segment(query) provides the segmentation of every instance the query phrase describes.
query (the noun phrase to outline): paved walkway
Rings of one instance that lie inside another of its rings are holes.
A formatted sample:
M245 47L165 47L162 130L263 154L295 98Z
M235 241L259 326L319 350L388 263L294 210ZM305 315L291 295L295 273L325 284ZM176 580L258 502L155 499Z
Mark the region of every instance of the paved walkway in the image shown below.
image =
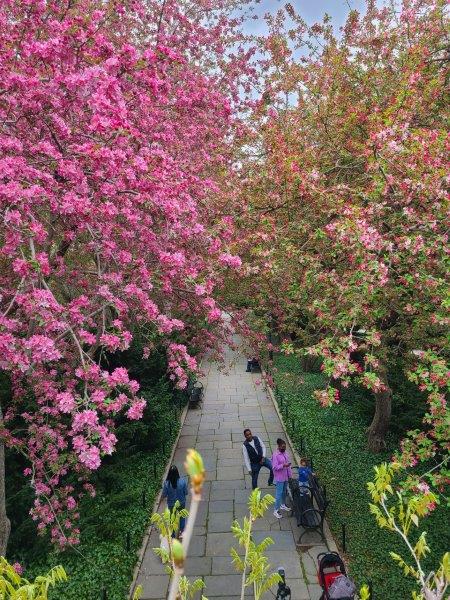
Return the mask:
M247 501L251 486L250 477L243 466L242 454L243 428L248 427L265 441L269 457L276 444L276 438L286 436L275 407L261 385L257 385L260 375L245 373L246 358L230 350L227 354L227 373L220 373L214 363L203 363L205 396L202 408L188 412L173 460L181 471L187 448L193 447L201 452L208 473L204 496L197 519L195 533L190 545L186 573L191 578L203 577L206 585L204 593L210 600L234 600L239 598L241 577L231 563L230 548L238 545L230 532L232 519L241 519L248 512ZM318 553L326 549L320 542L317 534L303 536L301 551L295 545L300 530L293 517L285 517L280 521L275 518L270 508L265 517L257 521L254 528L255 542L269 535L275 543L265 552L274 571L281 565L285 568L293 600L318 600L321 592L317 584L315 560ZM158 557L154 555L152 548L159 545L158 532L151 532L137 582L143 586L142 600L165 600L167 591L168 578ZM268 469L261 469L258 483L264 492L274 493L274 488L267 488ZM269 592L263 597L268 600L275 597L275 593ZM248 597L253 599L253 594L248 591Z

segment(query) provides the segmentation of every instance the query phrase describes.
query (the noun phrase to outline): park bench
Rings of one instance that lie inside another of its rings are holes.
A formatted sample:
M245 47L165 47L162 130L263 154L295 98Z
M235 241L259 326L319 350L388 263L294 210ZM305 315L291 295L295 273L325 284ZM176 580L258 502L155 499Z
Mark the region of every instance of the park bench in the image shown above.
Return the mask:
M301 534L298 543L300 543L303 536L309 531L318 531L325 543L325 536L323 531L325 515L329 502L326 497L325 490L320 484L317 478L311 475L309 479L309 488L300 488L298 480L294 479L289 479L289 490L295 516L297 520L297 525L305 530Z
M203 385L200 381L194 379L190 379L188 383L187 389L187 393L189 405L189 408L198 408L200 403L202 402L204 390Z

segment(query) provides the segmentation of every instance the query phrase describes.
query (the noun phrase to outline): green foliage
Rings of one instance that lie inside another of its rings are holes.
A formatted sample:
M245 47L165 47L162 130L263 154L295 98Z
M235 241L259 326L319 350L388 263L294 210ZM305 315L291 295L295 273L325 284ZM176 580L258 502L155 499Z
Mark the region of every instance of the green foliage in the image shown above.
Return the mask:
M370 506L370 510L375 517L379 527L394 533L401 538L410 556L407 560L395 552L389 552L390 556L406 576L412 577L416 582L419 588L419 592L413 590L413 599L417 600L432 597L438 599L444 598L446 589L450 581L450 553L446 552L440 562L438 570L426 575L423 568L423 560L431 551L426 540L426 532L422 531L419 536L415 533L414 529L419 527L419 520L426 516L433 508L438 500L437 496L426 486L422 489L418 489L416 494L409 496L403 493L393 491L394 472L400 468L398 464L383 463L375 468L375 480L367 484L373 502Z
M173 574L173 565L174 561L173 548L173 539L172 535L179 531L180 517L187 517L189 513L186 509L179 510L179 503L177 500L171 512L167 507L161 514L157 513L154 513L151 518L151 523L156 526L159 531L161 536L167 541L167 550L162 547L152 549L160 558L163 564L166 565L166 571L171 577Z
M160 514L155 512L151 518L151 523L156 526L160 533L167 543L167 549L162 547L152 549L166 567L166 571L171 579L176 575L177 569L184 567L185 559L185 551L180 541L172 536L178 532L180 519L182 517L188 517L190 513L185 509L179 510L180 503L177 500L171 512L168 507ZM181 600L187 600L194 597L205 585L202 579L197 579L192 582L183 574L178 580L178 594ZM187 455L191 457L186 464L188 473L195 478L195 473L192 472L192 468L201 467L203 476L204 471L202 458L197 452L192 451ZM202 594L202 600L208 600ZM173 586L177 584L172 581Z
M360 600L370 600L370 593L369 588L367 585L363 585L360 590Z
M389 365L388 382L393 392L392 405L391 432L403 437L406 431L418 428L422 429L422 420L427 409L426 394L420 391L417 385L408 379L405 375L406 368L402 364L400 360L395 363Z
M7 509L12 521L12 530L7 554L12 561L16 560L25 568L28 577L32 577L48 569L57 562L62 564L69 577L68 581L49 593L49 600L98 600L104 587L107 591L109 600L123 600L127 594L136 560L136 554L140 547L154 501L161 488L161 479L179 428L179 399L162 376L166 369L140 360L139 351L135 349L127 360L135 363L142 394L148 402L142 421L132 423L125 420L117 427L118 449L111 457L107 457L92 479L97 492L95 497L85 496L80 506L81 545L58 555L45 538L37 536L35 524L28 515L33 496L30 488L22 474L25 465L17 454L7 453ZM127 552L127 533L130 545Z
M135 590L133 596L132 600L138 600L141 598L142 592L143 590L141 585L138 585Z
M408 430L422 428L422 420L427 408L425 393L421 392L415 384L408 380L405 374L405 367L400 360L389 364L388 381L389 385L392 390L392 412L390 428L392 443L403 437ZM351 406L358 417L368 426L372 421L374 410L374 399L372 391L351 382L349 388L339 387L342 401ZM315 366L311 367L310 361L316 357L301 357L300 365L306 364L308 373L320 371ZM335 411L331 410L326 413L331 414L337 419ZM295 371L301 373L297 365Z
M201 591L205 586L205 585L202 579L197 579L191 583L187 577L183 576L180 578L179 587L180 593L182 600L192 599L196 596L197 592ZM200 600L207 600L207 598L202 595Z
M367 449L366 428L371 419L368 409L370 398L356 388L343 389L341 403L330 408L323 409L313 397L314 390L324 388L327 382L322 374L302 372L298 356L276 356L275 365L279 370L275 376L278 392L281 396L285 423L296 448L300 451L300 440L302 436L306 442L306 455L313 458L314 468L327 489L327 494L331 501L327 514L329 523L337 542L341 539L341 523L346 522L347 540L347 551L350 561L350 572L360 586L371 579L377 598L391 598L395 589L395 599L410 598L413 584L399 572L397 567L389 558L390 551L402 554L402 544L387 531L379 529L369 510L370 497L365 484L373 478L373 468L383 461L389 461L398 441L397 435L389 436L387 452L380 454L371 454ZM442 556L450 545L448 522L448 509L441 504L425 521L428 542L438 556ZM424 559L424 568L430 570L433 565L429 556Z
M234 547L230 551L233 563L237 570L243 573L243 581L245 587L253 586L255 600L259 600L270 588L280 582L282 577L277 573L269 573L270 567L268 560L264 553L273 542L270 537L266 537L260 544L256 544L252 539L252 525L256 519L262 517L271 504L275 501L271 495L265 495L262 499L260 489L255 489L251 494L248 501L249 511L249 517L244 517L242 527L236 519L231 526L232 532L239 544L245 548L245 554L242 559Z
M14 568L4 557L0 556L0 594L2 600L48 600L48 591L50 587L54 587L57 583L67 581L67 576L63 566L58 566L54 567L44 576L38 575L33 582L21 577Z

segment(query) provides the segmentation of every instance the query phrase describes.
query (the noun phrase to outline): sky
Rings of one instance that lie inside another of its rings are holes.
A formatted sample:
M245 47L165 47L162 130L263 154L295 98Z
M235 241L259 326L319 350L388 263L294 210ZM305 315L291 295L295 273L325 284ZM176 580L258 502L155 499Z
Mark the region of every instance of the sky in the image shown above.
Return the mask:
M365 0L324 0L290 0L296 11L310 24L322 20L323 13L328 13L332 18L332 23L338 27L344 23L349 10L349 5L360 12L364 12ZM247 33L264 33L267 31L262 17L266 12L273 13L286 4L287 0L261 0L261 4L255 5L255 13L260 18L256 21L249 18L246 22L244 28Z

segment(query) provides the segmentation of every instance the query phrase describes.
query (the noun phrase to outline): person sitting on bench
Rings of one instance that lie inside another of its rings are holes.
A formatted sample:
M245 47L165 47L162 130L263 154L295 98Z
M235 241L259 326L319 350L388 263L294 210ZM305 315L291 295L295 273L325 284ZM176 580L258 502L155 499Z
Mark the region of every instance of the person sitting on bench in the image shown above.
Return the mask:
M258 370L259 368L259 363L257 359L255 358L250 358L252 359L247 359L247 365L246 372L250 372L251 373L255 371L253 370Z
M260 469L264 466L269 469L269 476L268 485L271 486L274 478L271 461L266 456L266 449L263 441L256 436L253 436L251 430L247 428L244 431L245 441L243 444L243 453L244 463L249 473L251 473L252 479L252 489L258 488L258 477Z
M312 470L310 466L308 466L306 458L302 457L300 460L300 465L298 470L298 474L299 488L301 494L309 492L310 486L309 479L311 475L315 475Z

